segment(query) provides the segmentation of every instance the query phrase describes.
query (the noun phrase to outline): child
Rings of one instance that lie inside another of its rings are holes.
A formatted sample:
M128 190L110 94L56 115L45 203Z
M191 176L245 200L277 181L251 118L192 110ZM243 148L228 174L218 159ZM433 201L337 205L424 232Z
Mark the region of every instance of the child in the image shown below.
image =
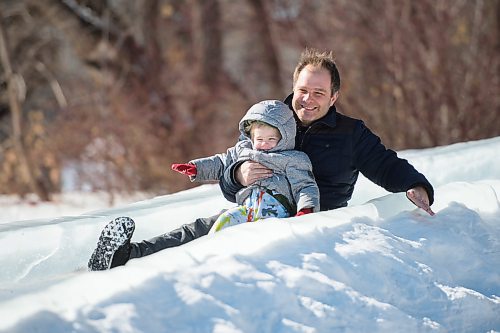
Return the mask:
M209 232L214 232L230 225L267 218L297 216L319 210L319 191L313 176L311 162L305 153L294 150L296 130L296 125L293 113L287 105L279 101L272 100L258 103L252 106L240 122L239 128L242 135L239 142L225 153L191 161L189 164L173 164L172 169L187 175L194 181L218 180L226 168L234 162L251 160L262 164L275 171L271 177L254 183L240 190L237 195L238 206L223 213L214 224ZM129 260L131 238L135 229L135 223L130 217L119 217L107 224L100 235L97 245L88 263L89 271L104 270L123 265Z
M191 161L187 164L173 164L171 169L189 176L192 181L202 181L217 180L223 175L225 168L237 161L251 160L260 163L274 171L272 176L243 188L236 196L239 206L228 210L219 217L210 231L212 233L220 230L225 227L246 222L252 222L271 217L282 218L319 211L319 190L313 177L311 162L305 153L294 150L296 130L296 125L292 110L285 104L275 99L258 103L252 106L240 122L239 127L241 134L240 140L235 146L228 149L226 153L198 159Z

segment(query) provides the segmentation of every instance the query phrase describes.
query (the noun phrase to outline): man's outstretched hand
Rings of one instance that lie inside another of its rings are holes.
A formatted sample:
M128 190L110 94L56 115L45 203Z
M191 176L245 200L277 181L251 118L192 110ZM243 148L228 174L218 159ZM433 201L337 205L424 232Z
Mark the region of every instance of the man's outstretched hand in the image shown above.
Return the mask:
M423 187L419 186L408 190L406 193L407 198L412 202L418 207L426 211L429 215L434 216L435 214L430 207L429 202L429 200L427 192Z

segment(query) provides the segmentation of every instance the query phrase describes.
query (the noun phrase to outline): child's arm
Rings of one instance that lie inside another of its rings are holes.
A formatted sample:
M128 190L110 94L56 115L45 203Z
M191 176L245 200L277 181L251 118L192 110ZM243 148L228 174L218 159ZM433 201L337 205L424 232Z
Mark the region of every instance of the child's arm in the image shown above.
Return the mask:
M237 160L238 157L242 150L249 145L241 140L236 146L230 148L224 153L213 155L213 156L195 159L190 161L186 164L173 164L172 169L176 171L189 176L191 181L216 181L221 178L226 168Z
M286 176L290 185L294 199L296 203L298 213L303 210L309 208L314 212L320 211L319 189L314 178L312 171L312 165L309 159L305 153L300 153L298 152L290 161L286 167ZM307 214L307 212L303 212L298 216Z

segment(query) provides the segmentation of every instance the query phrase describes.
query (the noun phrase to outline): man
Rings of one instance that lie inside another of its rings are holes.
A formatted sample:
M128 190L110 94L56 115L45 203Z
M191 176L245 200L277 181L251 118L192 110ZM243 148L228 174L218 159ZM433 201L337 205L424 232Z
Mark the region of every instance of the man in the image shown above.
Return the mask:
M284 101L295 113L297 124L297 134L295 140L295 149L305 152L312 162L314 175L320 191L320 209L324 211L346 206L352 195L359 172L363 173L367 178L391 192L406 192L408 198L417 206L434 216L430 206L433 202L433 187L423 175L418 172L405 160L398 158L394 151L386 149L378 137L369 130L362 121L337 113L335 103L339 96L340 84L340 76L331 53L321 53L315 50L305 50L293 74L293 93ZM117 218L106 226L99 239L98 245L89 262L89 270L97 270L106 269L125 264L128 260L148 255L170 247L178 246L207 234L220 214L212 217L198 219L173 231L146 241L130 244L130 239L134 230L134 222L128 218ZM272 171L259 163L248 161L237 162L227 169L220 183L224 196L229 200L235 203L235 194L242 188L272 175Z
M296 149L306 152L313 164L313 171L320 190L320 202L321 210L328 210L346 206L352 194L360 170L367 178L391 192L407 192L407 196L412 202L432 215L434 214L430 208L433 201L433 188L424 176L416 171L406 160L399 159L394 151L388 150L381 144L380 139L367 128L362 121L348 117L336 112L334 104L339 96L340 76L331 53L320 53L314 50L305 50L294 72L293 93L284 101L294 110L297 120ZM235 165L221 184L225 196L228 200L233 201L232 195L241 187L270 175L270 170L257 163L247 162L240 165Z

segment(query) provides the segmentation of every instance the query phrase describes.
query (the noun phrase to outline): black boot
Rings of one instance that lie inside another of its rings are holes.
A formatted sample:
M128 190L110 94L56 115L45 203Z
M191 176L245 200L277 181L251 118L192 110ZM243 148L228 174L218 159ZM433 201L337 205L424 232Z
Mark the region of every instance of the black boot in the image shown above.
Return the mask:
M97 246L92 255L88 263L88 267L89 271L106 270L117 266L124 265L129 260L130 250L130 240L135 229L135 223L130 217L118 217L106 225L101 234L98 241Z

